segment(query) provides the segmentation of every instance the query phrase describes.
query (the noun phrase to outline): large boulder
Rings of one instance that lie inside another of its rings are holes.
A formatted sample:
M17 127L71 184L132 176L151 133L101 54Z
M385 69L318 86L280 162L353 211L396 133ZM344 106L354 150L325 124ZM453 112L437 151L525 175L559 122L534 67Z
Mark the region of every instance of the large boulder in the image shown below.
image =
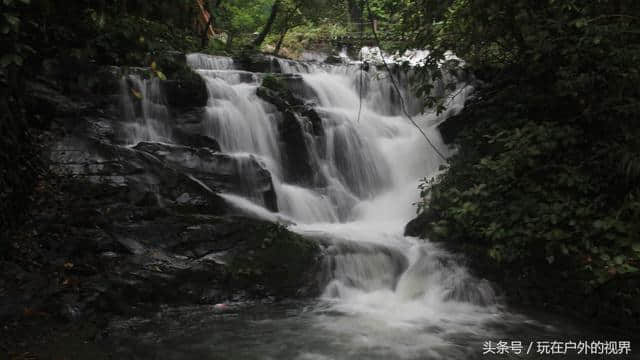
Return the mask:
M423 237L426 232L428 227L437 219L437 215L433 209L427 209L422 212L416 217L407 223L405 227L404 234L406 236Z
M289 182L303 184L312 184L316 175L315 173L314 160L311 156L307 142L307 136L303 126L305 119L301 118L291 110L287 110L282 114L282 118L279 125L279 132L282 143L283 154L285 166L285 179Z
M195 133L192 133L176 128L172 132L172 137L178 144L190 147L197 148L206 148L210 150L218 153L221 149L218 141L208 136Z
M446 119L445 121L438 125L438 129L440 132L443 140L445 144L452 144L456 138L468 124L469 117L463 115L455 115Z
M196 74L187 72L181 77L168 80L162 80L160 83L163 94L169 106L180 108L199 107L205 107L208 101L208 91L204 80Z
M242 70L259 73L281 73L282 71L279 63L275 57L268 55L261 54L255 53L247 53L242 55L237 59L237 63Z
M183 53L177 52L165 52L148 58L147 61L150 67L137 68L133 67L125 68L111 67L111 72L118 80L124 76L135 75L143 79L158 78L163 100L165 100L167 105L181 111L185 109L196 107L205 107L208 101L208 92L205 81L187 65L186 57Z
M184 146L145 142L135 145L135 149L151 154L156 158L181 173L187 173L194 176L212 189L219 191L229 192L255 199L258 202L263 204L272 211L277 211L277 203L271 175L264 165L254 155L233 155L216 152L210 149L202 148L193 148Z
M278 126L281 142L285 173L285 178L287 182L303 184L320 184L322 180L317 172L318 166L316 157L311 152L313 142L319 141L324 134L322 120L311 104L308 103L296 94L300 94L305 87L300 82L299 76L268 76L263 79L262 86L258 88L257 93L259 97L275 106L279 113L278 120Z
M338 64L339 65L344 64L344 60L341 56L337 55L329 55L324 61L324 63L334 65Z
M280 224L257 223L243 228L246 249L241 252L232 252L229 264L232 276L231 281L242 289L249 289L251 293L270 295L278 297L298 297L317 296L321 290L318 275L320 268L320 246L316 243L288 230Z
M114 207L123 204L143 205L152 203L178 207L188 206L196 206L198 210L220 215L226 211L226 204L214 191L187 173L181 171L148 152L109 144L95 139L85 139L69 136L54 144L50 151L50 171L55 175L80 177L93 186L91 192L86 194L87 198L94 198L103 193L110 194ZM180 201L187 193L191 199L200 199L187 204Z
M318 277L320 249L318 244L289 231L282 226L244 217L178 216L170 215L152 222L131 224L133 228L125 226L111 233L123 246L126 252L115 255L119 258L117 271L105 285L112 289L110 297L118 302L136 301L150 303L170 302L179 304L224 302L240 294L249 298L260 298L268 296L283 298L316 296L320 290ZM165 232L162 242L149 240L149 235ZM166 222L171 226L156 227Z
M134 315L144 308L168 304L213 304L230 300L316 296L320 289L316 277L320 252L319 244L291 232L282 226L243 217L218 192L236 193L263 203L269 209L277 211L277 203L270 173L258 157L221 154L217 140L198 134L199 112L194 108L176 111L180 119L159 119L172 129L166 143L142 142L133 147L129 138L121 136L127 126L146 126L140 119L122 118L117 97L103 96L115 90L107 87L100 94L66 93L45 82L28 84L33 96L33 107L40 106L50 115L51 129L40 137L47 172L34 180L33 198L34 204L23 231L17 233L16 241L0 242L0 323L12 324L25 313L35 317L45 313L47 319L73 321L101 314L117 314ZM122 68L111 73L121 85Z

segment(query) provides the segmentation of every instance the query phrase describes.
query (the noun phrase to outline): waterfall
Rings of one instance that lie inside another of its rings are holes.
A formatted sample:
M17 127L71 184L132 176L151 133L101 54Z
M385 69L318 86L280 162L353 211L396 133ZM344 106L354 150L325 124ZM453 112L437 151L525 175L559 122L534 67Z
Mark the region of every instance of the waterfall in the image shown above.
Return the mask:
M187 62L206 82L209 97L200 132L220 142L220 153L240 163L232 169L243 179L241 189L221 194L229 203L252 216L293 224L290 229L320 242L324 248L322 277L325 287L314 313L314 323L319 332L331 334L357 355L358 349L381 348L380 354L393 358L415 358L426 354L437 357L438 347L451 345L450 335L464 333L487 334L482 324L494 318L498 312L494 293L489 283L472 276L454 256L428 241L403 236L404 225L415 215L414 203L419 200L418 184L422 178L436 176L442 161L411 122L402 115L399 98L386 72L373 65L366 70L357 62L335 65L267 58L279 68L299 99L319 117L317 123L298 113L283 113L257 94L265 74L245 71L230 58L190 53ZM439 115L432 111L421 112L419 100L409 91L408 78L412 75L393 68L401 87L401 95L415 121L444 155L451 155L451 150L444 145L436 126L448 116L460 110L470 89L462 89L448 104L450 111ZM158 108L149 108L141 117L150 131L136 136L138 141L159 139L171 135L156 129L156 120L164 119ZM276 204L270 207L264 197L249 190L256 185L250 180L259 173L271 182ZM149 96L154 84L136 85Z
M171 137L171 129L169 123L170 115L163 95L160 88L160 83L157 78L149 79L144 79L138 75L129 75L121 79L121 103L127 127L127 141L131 144L135 144L141 141L162 141ZM140 100L136 104L133 99Z
M327 243L323 275L326 286L322 299L332 311L357 315L356 322L366 327L369 320L418 328L425 326L442 326L444 321L451 321L458 326L478 327L479 322L463 325L464 319L491 317L495 297L489 283L474 278L454 257L433 244L402 236L403 225L414 215L413 203L418 200L417 186L420 178L437 174L441 161L414 126L403 115L399 100L387 73L372 66L366 72L356 63L334 66L275 59L283 73L295 75L302 79L298 94L315 109L321 119L323 134L318 136L306 131L304 144L310 156L309 163L321 181L292 183L287 180L286 154L278 124L283 118L274 107L256 96L262 76L235 69L231 61L192 53L188 61L207 81L210 98L207 113L210 135L220 140L224 151L247 151L265 159L272 174L280 213L296 223L291 229ZM421 114L418 110L419 102L407 88L407 75L397 72L402 88L402 95L417 123L443 153L449 153L435 127L444 117L431 112ZM329 331L347 331L355 325L344 322L338 330L336 321L321 324ZM468 89L452 100L449 106L454 112L463 106ZM255 206L234 197L231 201L255 215ZM362 105L358 119L361 93Z

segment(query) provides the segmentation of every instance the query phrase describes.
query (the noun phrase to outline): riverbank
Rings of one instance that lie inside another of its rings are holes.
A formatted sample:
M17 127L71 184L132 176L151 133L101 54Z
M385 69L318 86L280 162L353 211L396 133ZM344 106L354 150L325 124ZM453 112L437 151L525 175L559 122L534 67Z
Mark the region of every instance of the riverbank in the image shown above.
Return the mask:
M463 111L440 126L444 138L460 150L450 161L449 169L435 181L423 184L422 213L405 228L408 235L421 236L441 243L451 250L464 254L475 273L497 283L512 303L569 314L578 318L595 318L597 322L622 329L636 329L640 324L640 280L638 271L640 251L637 235L637 188L621 167L616 149L627 141L624 132L607 131L608 143L600 142L600 147L592 147L603 134L584 129L580 123L566 123L554 107L562 107L562 100L540 95L534 83L528 88L520 88L520 95L514 95L506 89L513 88L516 75L506 75L492 81L489 75ZM527 116L537 120L525 122Z

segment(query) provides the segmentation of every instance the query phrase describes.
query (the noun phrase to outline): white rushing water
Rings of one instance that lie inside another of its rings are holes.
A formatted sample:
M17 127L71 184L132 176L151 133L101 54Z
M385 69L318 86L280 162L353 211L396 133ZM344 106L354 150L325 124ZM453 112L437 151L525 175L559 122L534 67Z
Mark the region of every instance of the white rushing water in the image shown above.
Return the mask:
M127 121L123 124L127 127L126 132L128 142L133 145L141 141L164 141L171 137L171 130L169 124L169 112L164 98L160 89L160 81L156 79L147 80L143 79L138 75L130 75L121 79L122 107L123 114ZM140 100L139 110L140 116L136 116L136 110L132 96Z
M305 182L288 181L282 139L278 129L283 115L255 94L263 75L234 70L233 60L227 58L193 54L188 57L189 64L205 78L210 95L203 132L219 141L223 152L253 154L261 159L271 173L277 197L279 213L273 213L251 199L231 194L224 195L226 200L252 215L268 219L294 222L292 230L327 243L324 265L325 290L314 312L314 326L319 333L329 334L336 347L349 349L344 358L374 352L385 358L464 358L465 350L456 346L455 338L462 336L488 336L484 323L500 316L493 291L488 283L474 278L449 254L432 243L403 235L404 226L415 214L419 180L437 174L441 160L409 120L402 117L398 99L385 72L376 70L375 66L362 74L358 64L333 66L277 60L282 71L300 75L292 79L301 83L303 97L314 106L322 121L323 133L320 137L305 133L305 142L316 180ZM423 114L416 112L418 101L404 88L403 95L418 124L443 154L451 151L443 145L436 126L444 118L431 112ZM449 107L455 111L463 106L469 88L453 99ZM301 359L321 359L332 358L320 353L300 351ZM360 82L363 96L360 116ZM401 77L401 83L406 86L406 77Z

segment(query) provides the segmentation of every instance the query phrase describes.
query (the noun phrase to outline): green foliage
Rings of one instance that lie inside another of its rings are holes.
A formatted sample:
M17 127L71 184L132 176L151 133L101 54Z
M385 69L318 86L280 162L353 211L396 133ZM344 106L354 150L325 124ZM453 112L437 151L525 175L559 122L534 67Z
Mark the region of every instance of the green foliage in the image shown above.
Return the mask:
M2 2L3 13L0 17L3 49L8 49L0 60L0 65L4 67L9 64L22 65L26 63L37 70L42 59L53 58L76 62L82 64L93 63L115 65L148 65L146 61L149 55L174 50L186 52L196 50L198 35L193 28L194 18L197 13L196 2L186 0L177 2L159 1L143 6L136 1L98 1L56 2L48 0L7 0Z
M269 74L264 77L262 82L262 86L277 92L282 91L282 90L287 88L285 83L279 78Z
M266 51L273 52L283 49L282 55L293 58L299 57L305 49L323 48L323 44L327 44L329 40L347 32L347 14L344 2L333 0L282 0L280 14L276 20L273 31L267 38L262 48Z
M242 288L255 287L261 291L266 290L273 294L290 296L295 295L300 288L312 286L314 269L318 262L318 257L320 249L316 243L290 231L283 224L267 224L254 228L248 229L247 245L250 250L246 253L233 255L230 267L232 280Z
M0 17L0 43L3 49L3 53L0 57L0 70L12 65L23 66L24 58L34 52L33 48L19 40L22 24L20 14L26 6L30 4L30 0L2 0L0 7L2 10Z
M197 50L197 38L187 33L183 33L171 28L165 24L147 19L133 16L125 16L123 17L110 19L101 28L98 22L91 24L96 28L100 29L95 37L88 39L83 48L78 48L72 54L79 58L90 59L98 63L122 65L148 65L147 60L149 56L175 50L186 52Z
M400 45L404 48L429 48L431 55L420 85L424 96L433 103L440 99L432 98L428 78L446 58L449 51L464 59L465 63L476 71L490 69L507 72L518 71L529 80L537 80L543 86L545 91L553 91L555 95L566 97L582 110L581 118L591 120L599 114L598 107L615 107L619 112L637 111L639 105L635 96L637 90L629 80L638 78L639 74L635 64L639 57L637 47L639 2L625 1L613 4L607 1L501 0L460 0L450 1L428 0L405 0L403 8L395 18L398 22L395 31L406 38ZM604 103L599 95L610 91L609 103Z
M640 255L637 235L640 231L640 201L638 188L630 188L625 195L612 191L611 186L622 183L617 173L615 160L603 154L596 154L596 158L586 163L584 153L591 145L581 128L553 123L527 122L512 129L497 128L489 117L464 134L460 140L463 147L452 161L450 170L437 181L423 184L423 202L420 207L437 213L436 221L426 231L432 238L457 243L469 243L486 248L489 257L498 263L540 263L544 260L551 265L561 259L563 267L583 273L585 289L591 289L618 275L637 272L640 265ZM595 172L594 167L602 170Z
M219 23L220 27L226 32L238 40L239 46L244 46L250 43L255 34L266 21L269 15L270 10L274 0L260 0L258 1L244 0L223 3L220 10Z
M348 28L341 24L326 20L318 20L321 22L315 23L306 23L290 29L285 35L282 46L287 51L282 53L285 57L296 58L300 57L303 51L309 49L313 49L319 46L322 48L322 43L340 36L344 36L348 32ZM267 37L263 49L270 51L275 48L280 36L277 32Z
M637 122L640 105L639 37L640 31L640 2L525 0L406 0L396 30L407 35L403 47L430 48L431 57L421 72L418 87L429 104L442 104L432 90L432 81L442 77L439 68L451 62L448 50L465 61L457 64L472 71L480 81L474 99L456 120L466 125L456 140L461 150L451 159L449 171L433 181L425 181L421 186L423 197L418 209L432 220L425 230L426 237L451 243L480 255L484 263L491 263L506 272L514 271L531 277L554 272L579 285L580 290L588 293L622 279L640 276L640 142L640 127ZM639 295L637 287L614 290L629 298ZM624 304L624 311L632 311Z

